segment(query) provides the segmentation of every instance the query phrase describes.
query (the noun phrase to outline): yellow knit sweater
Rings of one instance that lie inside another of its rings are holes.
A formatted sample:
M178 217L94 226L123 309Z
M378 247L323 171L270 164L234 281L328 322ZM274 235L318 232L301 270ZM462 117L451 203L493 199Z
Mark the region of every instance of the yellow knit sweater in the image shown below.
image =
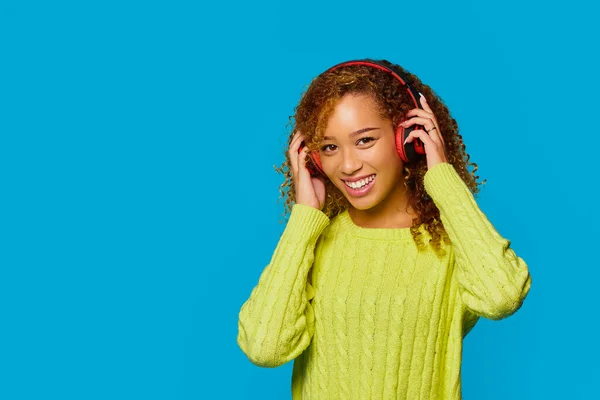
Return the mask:
M253 364L264 367L277 367L294 359L291 390L293 400L388 399L461 399L461 374L462 340L481 317L497 320L507 317L519 309L530 288L531 280L527 265L510 247L510 241L500 236L476 204L474 197L450 163L440 163L431 168L424 177L425 189L440 211L442 222L452 242L443 258L438 258L431 247L419 252L408 228L385 229L363 228L354 224L347 210L330 220L322 211L302 204L294 204L288 222L271 259L239 313L237 343ZM426 239L431 237L420 227Z

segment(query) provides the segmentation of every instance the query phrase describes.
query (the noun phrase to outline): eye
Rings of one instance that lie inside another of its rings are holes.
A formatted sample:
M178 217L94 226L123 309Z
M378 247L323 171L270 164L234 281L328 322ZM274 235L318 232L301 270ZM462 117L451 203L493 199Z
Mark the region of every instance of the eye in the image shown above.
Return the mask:
M371 142L369 141L373 141L376 139L373 137L364 137L360 139L357 142L357 143L362 141L366 141L365 144Z
M326 152L327 152L328 147L332 146L335 147L335 145L329 144L327 145L325 145L321 147L321 151ZM333 151L332 149L331 151Z

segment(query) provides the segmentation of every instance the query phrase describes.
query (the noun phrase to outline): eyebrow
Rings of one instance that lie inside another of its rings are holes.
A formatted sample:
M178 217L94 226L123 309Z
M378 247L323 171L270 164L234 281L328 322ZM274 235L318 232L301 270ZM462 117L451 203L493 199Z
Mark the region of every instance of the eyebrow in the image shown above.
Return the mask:
M350 133L348 136L351 138L355 136L369 131L374 130L381 129L377 127L366 127L368 128L363 128L354 132ZM335 140L335 138L330 136L325 136L324 135L323 140Z

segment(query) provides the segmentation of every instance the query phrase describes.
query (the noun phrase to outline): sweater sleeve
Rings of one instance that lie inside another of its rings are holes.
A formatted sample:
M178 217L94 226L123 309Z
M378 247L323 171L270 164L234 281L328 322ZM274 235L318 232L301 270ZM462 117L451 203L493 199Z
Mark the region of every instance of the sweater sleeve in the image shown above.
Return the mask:
M461 298L466 308L476 315L495 320L506 318L518 310L530 290L531 278L528 267L522 258L518 257L510 246L510 241L504 238L498 233L478 206L471 191L450 163L444 162L436 165L426 172L424 179L425 188L440 211L440 217L452 244L452 249L456 259L457 277Z
M303 204L294 204L288 222L269 263L262 272L257 284L252 290L249 297L242 306L239 314L237 343L253 364L263 367L276 367L284 364L300 355L309 345L313 335L315 319L311 301L314 296L314 288L310 283L308 277L314 258L314 251L318 238L330 221L329 217L320 210Z

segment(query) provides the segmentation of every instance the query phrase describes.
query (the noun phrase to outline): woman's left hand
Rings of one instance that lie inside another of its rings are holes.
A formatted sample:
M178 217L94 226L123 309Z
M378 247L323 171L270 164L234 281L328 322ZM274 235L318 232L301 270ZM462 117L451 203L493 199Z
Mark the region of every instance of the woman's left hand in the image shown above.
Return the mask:
M424 109L416 108L412 109L405 114L407 118L411 117L400 124L405 128L415 124L423 126L428 132L428 133L423 130L413 130L406 139L405 143L409 143L413 141L415 137L420 139L424 143L428 169L442 162L447 162L447 158L445 152L445 144L436 118L431 109L427 103L425 98L421 94L421 103Z

